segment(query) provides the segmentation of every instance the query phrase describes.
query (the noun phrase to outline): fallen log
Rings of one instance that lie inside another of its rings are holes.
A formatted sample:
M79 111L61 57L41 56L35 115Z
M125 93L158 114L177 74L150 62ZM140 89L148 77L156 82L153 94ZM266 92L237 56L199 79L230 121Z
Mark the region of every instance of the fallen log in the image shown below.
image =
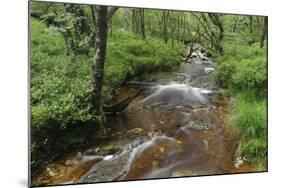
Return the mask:
M130 85L141 86L154 86L159 85L157 83L147 82L132 81L128 81L130 82L126 82L126 85Z
M122 111L138 96L143 90L144 92L144 88L140 88L136 93L135 95L131 96L128 97L121 101L116 104L108 106L109 105L105 105L104 104L103 109L106 114L114 114Z

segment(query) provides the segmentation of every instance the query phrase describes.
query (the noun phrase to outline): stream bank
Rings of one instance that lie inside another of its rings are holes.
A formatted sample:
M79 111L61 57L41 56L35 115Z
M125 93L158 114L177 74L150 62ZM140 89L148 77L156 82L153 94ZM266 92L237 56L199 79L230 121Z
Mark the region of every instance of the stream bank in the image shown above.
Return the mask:
M217 90L212 73L216 67L216 63L202 52L202 48L198 43L194 52L189 59L182 62L178 69L171 72L162 72L151 75L149 80L143 80L144 83L152 83L147 85L128 85L120 88L115 101L119 101L136 93L140 87L145 88L143 92L134 99L124 111L107 117L107 126L114 131L108 139L88 148L70 153L51 163L36 177L33 184L44 185L101 182L143 179L176 177L221 174L248 172L255 170L244 163L236 154L239 142L238 133L226 123L232 104L230 99L215 100L217 96Z

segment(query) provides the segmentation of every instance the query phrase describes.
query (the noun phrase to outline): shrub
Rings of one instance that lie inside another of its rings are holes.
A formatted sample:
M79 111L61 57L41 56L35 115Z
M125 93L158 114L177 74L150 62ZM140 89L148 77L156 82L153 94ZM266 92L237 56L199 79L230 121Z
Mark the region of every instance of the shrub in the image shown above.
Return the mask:
M264 57L257 57L259 58L250 59L252 60L248 59L243 60L236 66L236 70L231 79L232 79L231 85L234 89L239 90L252 90L256 92L256 94L264 96L266 95L267 81L266 65L266 61Z
M249 163L259 167L260 168L265 168L266 163L267 151L266 139L267 133L267 118L266 120L267 114L267 108L265 99L259 100L255 99L253 93L249 92L245 92L240 94L235 97L235 108L233 112L233 116L231 120L231 124L239 130L241 134L241 155L247 159Z
M258 46L254 45L251 47L240 45L226 45L226 51L224 56L217 59L219 65L215 73L217 84L222 87L229 88L232 92L237 93L241 91L250 90L254 91L256 95L262 97L266 96L267 88L267 66L265 50L258 47Z
M257 138L255 139L250 140L243 145L241 149L243 156L247 159L249 163L255 165L258 169L259 170L264 170L264 169L266 166L267 153L267 149L266 140Z
M168 45L163 42L163 40L156 38L150 38L148 37L146 41L141 40L139 36L132 33L121 30L116 30L113 35L108 42L107 53L107 57L105 67L105 79L108 84L115 85L119 85L123 82L132 77L137 76L145 72L153 72L157 71L166 70L178 64L180 60L181 54L183 47L179 44L175 45L173 49Z
M237 127L238 127L240 131L244 134L245 138L251 139L250 138L264 137L266 132L266 105L265 101L253 101L249 102L242 98L236 97L236 107L234 110L234 116L232 119L232 124Z
M233 62L229 61L223 61L217 68L215 72L216 83L221 87L225 88L229 87L232 81L232 75L236 72L235 68L236 68Z

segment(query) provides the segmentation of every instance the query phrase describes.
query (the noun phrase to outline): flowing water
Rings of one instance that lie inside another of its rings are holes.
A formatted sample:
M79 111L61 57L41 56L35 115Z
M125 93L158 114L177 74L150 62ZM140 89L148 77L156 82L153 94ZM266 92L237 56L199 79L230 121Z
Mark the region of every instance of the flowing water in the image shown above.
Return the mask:
M69 153L63 157L49 164L34 180L35 184L44 185L78 183L117 181L143 179L175 177L249 172L255 170L245 164L242 159L237 158L236 152L239 142L237 133L226 124L231 104L229 99L213 102L213 99L216 95L216 88L214 84L212 73L217 65L212 60L199 53L198 58L194 56L190 64L182 63L177 71L156 73L152 75L154 86L146 86L144 91L122 112L116 115L107 117L107 126L113 130L113 134L106 140L85 150ZM116 100L121 100L136 93L139 88L135 87L123 86L119 91Z

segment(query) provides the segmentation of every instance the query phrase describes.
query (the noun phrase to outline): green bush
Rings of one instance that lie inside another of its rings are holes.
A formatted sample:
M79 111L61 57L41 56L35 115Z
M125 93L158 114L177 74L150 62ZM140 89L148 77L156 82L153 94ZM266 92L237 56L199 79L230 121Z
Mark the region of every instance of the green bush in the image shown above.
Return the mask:
M225 55L217 59L219 65L216 70L215 74L218 85L222 87L229 88L232 92L237 93L242 92L240 91L250 90L254 91L257 96L263 97L266 95L267 81L267 63L266 58L265 49L262 49L255 45L249 47L241 45L226 45L225 51Z
M236 107L234 110L234 116L232 120L232 124L237 127L238 127L240 131L244 134L246 138L250 139L251 138L264 137L266 132L266 105L265 101L253 101L249 102L242 98L236 97L235 99L236 103Z
M66 49L64 44L64 40L61 34L52 27L47 28L44 23L42 23L33 19L31 19L31 50L32 56L33 54L36 56L38 52L45 53L50 56L60 55L61 54L65 54Z
M250 140L243 145L241 149L243 157L247 158L249 163L255 165L258 169L259 170L265 170L266 166L267 153L267 149L266 140L258 138Z
M231 85L234 89L239 90L253 90L257 93L256 94L264 96L266 95L267 81L267 76L266 61L264 57L258 57L258 58L242 60L236 67L235 72L232 76L232 80Z
M107 56L105 68L105 79L108 84L116 85L120 84L128 79L141 74L145 72L153 72L157 71L166 70L178 64L180 59L183 46L179 44L175 45L173 49L168 45L163 42L163 40L149 37L144 41L138 36L132 33L122 30L118 30L113 33L113 35L108 42L107 52Z
M234 69L236 68L233 62L229 61L223 61L217 68L215 72L215 76L217 84L221 87L225 88L229 87L232 81L232 77L234 73L235 75L236 70Z

